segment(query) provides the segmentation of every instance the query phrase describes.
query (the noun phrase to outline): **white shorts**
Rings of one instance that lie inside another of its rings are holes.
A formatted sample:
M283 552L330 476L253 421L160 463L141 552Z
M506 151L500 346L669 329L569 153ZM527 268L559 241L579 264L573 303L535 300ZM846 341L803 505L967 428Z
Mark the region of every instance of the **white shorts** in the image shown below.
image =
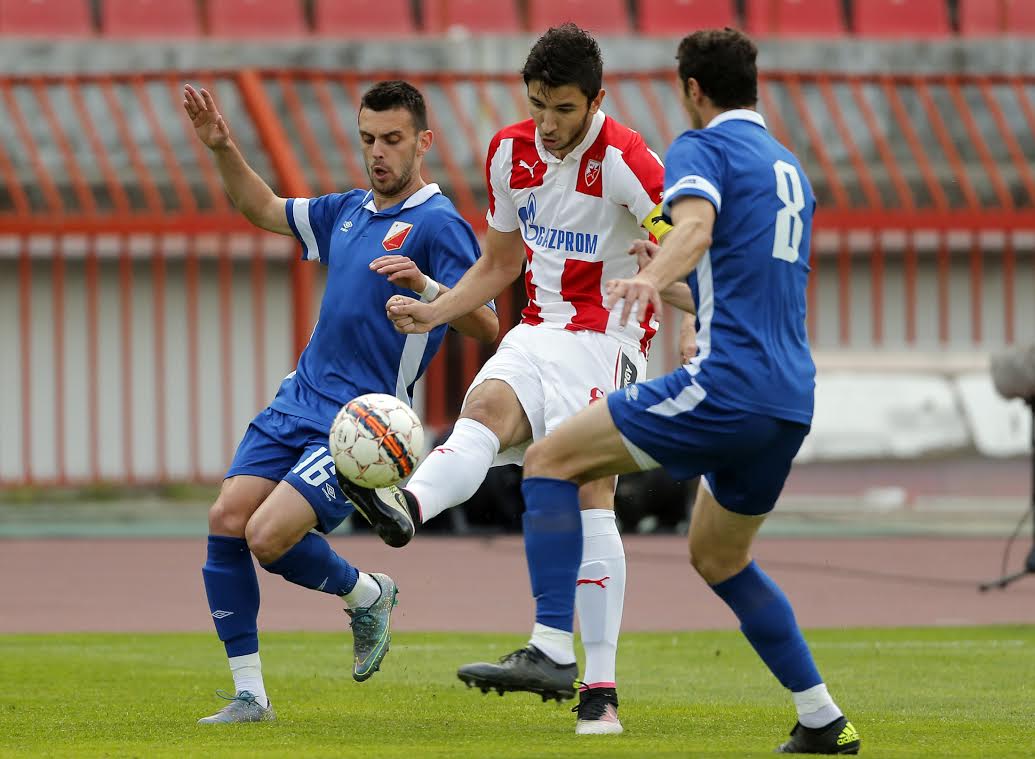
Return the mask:
M591 331L572 331L520 323L507 333L494 356L488 360L476 376L466 394L488 379L505 381L515 392L531 425L532 440L499 452L492 466L523 462L525 451L532 441L540 440L577 412L616 389L646 379L646 358L639 350L611 336Z

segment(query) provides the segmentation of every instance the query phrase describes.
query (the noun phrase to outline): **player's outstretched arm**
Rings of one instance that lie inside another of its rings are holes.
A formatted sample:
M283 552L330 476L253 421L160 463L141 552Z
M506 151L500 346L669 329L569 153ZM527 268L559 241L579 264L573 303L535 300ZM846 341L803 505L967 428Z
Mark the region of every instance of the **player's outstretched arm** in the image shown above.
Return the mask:
M660 292L678 280L684 279L700 260L711 244L711 236L716 214L715 208L710 201L699 197L685 196L675 199L670 212L674 228L664 239L660 250L643 270L633 278L608 281L605 307L610 308L620 301L624 301L619 323L624 326L630 318L638 321L646 311L648 304L654 305L656 312L661 306Z
M520 231L500 232L490 227L486 234L482 257L467 271L454 288L439 294L434 301L427 303L410 300L389 306L388 313L398 331L410 334L426 333L445 323L455 324L461 318L472 314L498 295L521 274L525 259L524 247Z
M188 83L184 88L183 107L190 119L200 141L211 150L225 187L236 207L256 226L274 232L286 235L292 234L286 215L285 199L276 196L268 185L249 166L231 139L230 131L211 94L205 89L198 91Z
M391 283L412 290L419 295L428 291L430 279L423 273L412 259L399 255L380 256L369 264L371 270L386 277ZM494 342L499 330L499 322L496 314L489 306L483 305L471 312L449 322L452 327L462 334L487 343ZM450 288L434 282L434 297L428 297L432 301L448 292ZM408 300L400 296L393 296L386 305L386 310L391 318L390 306L400 305Z

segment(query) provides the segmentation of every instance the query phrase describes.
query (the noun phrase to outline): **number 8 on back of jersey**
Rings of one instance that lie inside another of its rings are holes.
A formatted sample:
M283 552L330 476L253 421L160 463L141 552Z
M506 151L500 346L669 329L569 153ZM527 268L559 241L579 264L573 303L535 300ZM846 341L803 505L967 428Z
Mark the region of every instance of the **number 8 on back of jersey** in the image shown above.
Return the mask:
M372 393L357 397L345 405L336 416L330 431L329 446L337 471L353 483L366 488L381 488L396 484L410 475L416 467L424 447L423 427L416 413L405 403L394 396L378 393Z

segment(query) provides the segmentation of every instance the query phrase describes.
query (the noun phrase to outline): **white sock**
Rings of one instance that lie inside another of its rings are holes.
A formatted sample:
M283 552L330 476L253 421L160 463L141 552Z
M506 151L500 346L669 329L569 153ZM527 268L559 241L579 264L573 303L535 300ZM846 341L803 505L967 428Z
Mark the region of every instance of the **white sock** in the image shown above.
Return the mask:
M459 418L450 437L440 446L435 448L420 465L405 486L418 500L421 512L422 522L426 522L447 509L462 503L472 497L484 480L499 450L499 441L496 435L484 425L472 419Z
M583 679L589 687L615 687L615 667L617 646L623 610L626 580L626 561L622 541L616 524L614 511L606 509L586 509L581 512L583 532L583 555L576 592L576 606L586 658L586 664Z
M534 646L556 663L563 665L574 663L576 659L574 654L573 633L546 626L536 622L529 643Z
M365 572L359 572L357 583L350 592L341 596L350 610L362 607L368 607L377 601L380 596L382 591L381 587L375 579Z
M832 699L824 682L820 684L801 692L791 692L798 714L798 721L807 728L818 728L826 726L841 717L843 713Z
M270 704L265 691L261 670L261 664L258 652L256 653L234 657L228 659L235 686L235 694L244 691L249 691L254 695L258 703L265 708Z

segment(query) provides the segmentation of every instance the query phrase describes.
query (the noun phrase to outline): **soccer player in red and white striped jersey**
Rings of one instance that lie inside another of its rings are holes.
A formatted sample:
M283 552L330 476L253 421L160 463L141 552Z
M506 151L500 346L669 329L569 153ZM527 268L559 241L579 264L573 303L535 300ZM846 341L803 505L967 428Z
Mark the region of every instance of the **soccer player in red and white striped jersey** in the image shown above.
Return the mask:
M620 327L617 314L604 307L606 281L636 275L639 261L628 253L633 240L663 236L660 206L664 174L662 162L637 133L604 114L601 52L592 37L572 23L547 31L533 46L523 70L531 119L504 128L491 140L486 163L489 203L484 255L450 292L427 304L399 297L389 302L389 314L401 332L423 333L495 297L523 273L528 299L520 324L511 330L474 380L452 435L423 462L402 492L410 517L389 503L397 490L367 508L357 505L361 513L380 512L388 528L404 519L393 546L408 540L414 526L473 496L491 466L521 462L527 446L591 403L614 390L645 378L647 349L658 323L650 311L640 323ZM615 659L625 588L625 556L614 513L614 478L585 484L580 490L583 552L576 596L586 660L576 733L618 733ZM475 686L484 667L507 669L517 684L534 668L557 685L543 689L543 696L573 697L576 670L571 616L554 615L540 599L540 610L529 646L497 665L468 665L457 674ZM693 309L688 287L676 285L666 298L688 312Z

